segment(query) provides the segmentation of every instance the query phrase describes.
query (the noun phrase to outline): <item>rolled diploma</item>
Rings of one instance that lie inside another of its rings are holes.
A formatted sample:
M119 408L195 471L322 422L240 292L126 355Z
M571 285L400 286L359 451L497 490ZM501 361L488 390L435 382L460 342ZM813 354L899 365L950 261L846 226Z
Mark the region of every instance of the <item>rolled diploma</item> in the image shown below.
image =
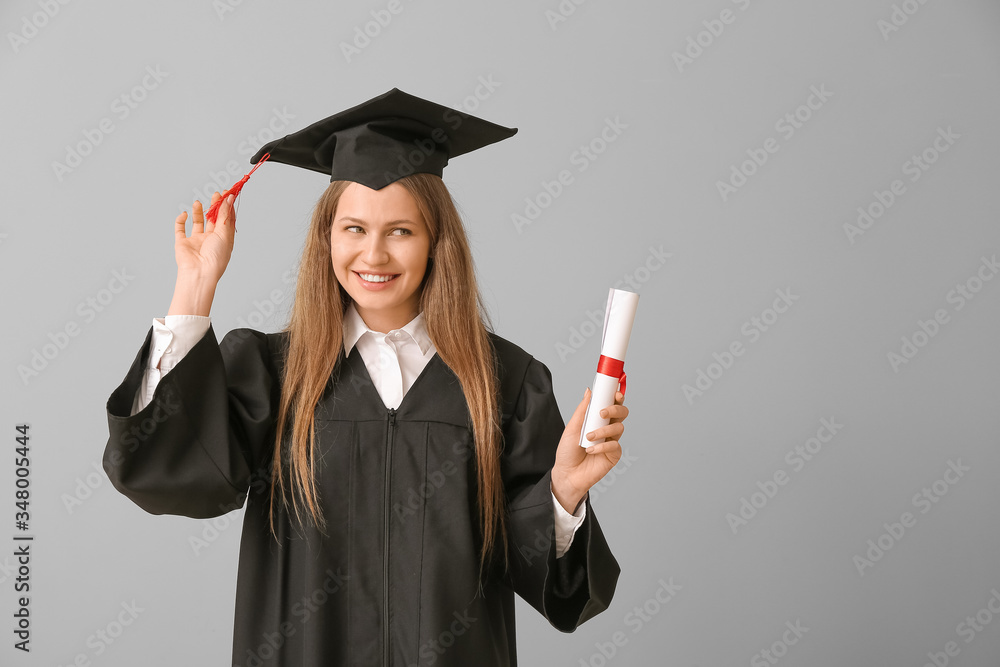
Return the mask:
M629 291L610 288L602 338L601 355L624 362L638 301L639 295ZM608 425L611 419L600 417L600 410L614 405L620 379L596 372L591 395L580 436L580 446L585 447L605 441L603 437L591 442L585 438L586 434L602 426Z

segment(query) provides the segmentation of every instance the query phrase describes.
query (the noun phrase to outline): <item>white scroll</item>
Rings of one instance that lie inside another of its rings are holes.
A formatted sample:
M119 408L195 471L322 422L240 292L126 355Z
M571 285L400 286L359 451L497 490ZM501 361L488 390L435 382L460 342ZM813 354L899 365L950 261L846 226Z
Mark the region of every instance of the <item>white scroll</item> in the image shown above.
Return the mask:
M625 391L624 372L623 368L627 349L638 303L639 295L629 291L610 288L602 337L601 355L580 437L580 446L587 447L598 442L604 442L603 437L591 442L585 438L586 434L602 426L608 425L611 419L601 417L599 411L614 404L620 381L623 395Z

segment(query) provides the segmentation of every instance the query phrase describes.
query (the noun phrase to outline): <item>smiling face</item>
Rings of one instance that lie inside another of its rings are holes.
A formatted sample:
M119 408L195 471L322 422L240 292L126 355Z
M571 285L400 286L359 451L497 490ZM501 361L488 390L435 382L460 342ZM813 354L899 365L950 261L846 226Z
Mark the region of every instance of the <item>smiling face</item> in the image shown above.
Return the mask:
M376 191L358 183L351 183L341 196L337 205L331 230L331 254L334 272L340 284L352 298L361 317L371 329L383 332L402 327L419 314L420 287L427 267L430 244L429 231L415 200L401 184L393 183Z

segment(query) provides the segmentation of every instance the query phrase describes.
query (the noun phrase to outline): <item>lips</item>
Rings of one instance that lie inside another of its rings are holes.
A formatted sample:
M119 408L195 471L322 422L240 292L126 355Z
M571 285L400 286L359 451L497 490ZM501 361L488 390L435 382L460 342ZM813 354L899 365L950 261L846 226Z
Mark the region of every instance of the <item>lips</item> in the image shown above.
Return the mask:
M377 277L393 276L387 280L373 281L369 281L364 278L360 272L353 271L363 283L377 285L385 284L391 282L397 278L400 274L367 273L366 275Z

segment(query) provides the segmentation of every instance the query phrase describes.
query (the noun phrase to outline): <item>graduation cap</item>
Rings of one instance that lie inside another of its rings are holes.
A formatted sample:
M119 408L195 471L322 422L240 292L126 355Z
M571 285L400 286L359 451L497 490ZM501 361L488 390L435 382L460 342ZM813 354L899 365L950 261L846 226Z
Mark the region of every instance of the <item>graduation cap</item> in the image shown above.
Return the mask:
M331 180L350 180L377 190L412 173L427 173L440 176L449 159L513 136L518 128L507 128L451 108L434 103L394 88L385 93L262 146L250 161L255 167L208 209L207 217L214 222L222 202L229 194L238 194L252 173L267 159L330 175Z

